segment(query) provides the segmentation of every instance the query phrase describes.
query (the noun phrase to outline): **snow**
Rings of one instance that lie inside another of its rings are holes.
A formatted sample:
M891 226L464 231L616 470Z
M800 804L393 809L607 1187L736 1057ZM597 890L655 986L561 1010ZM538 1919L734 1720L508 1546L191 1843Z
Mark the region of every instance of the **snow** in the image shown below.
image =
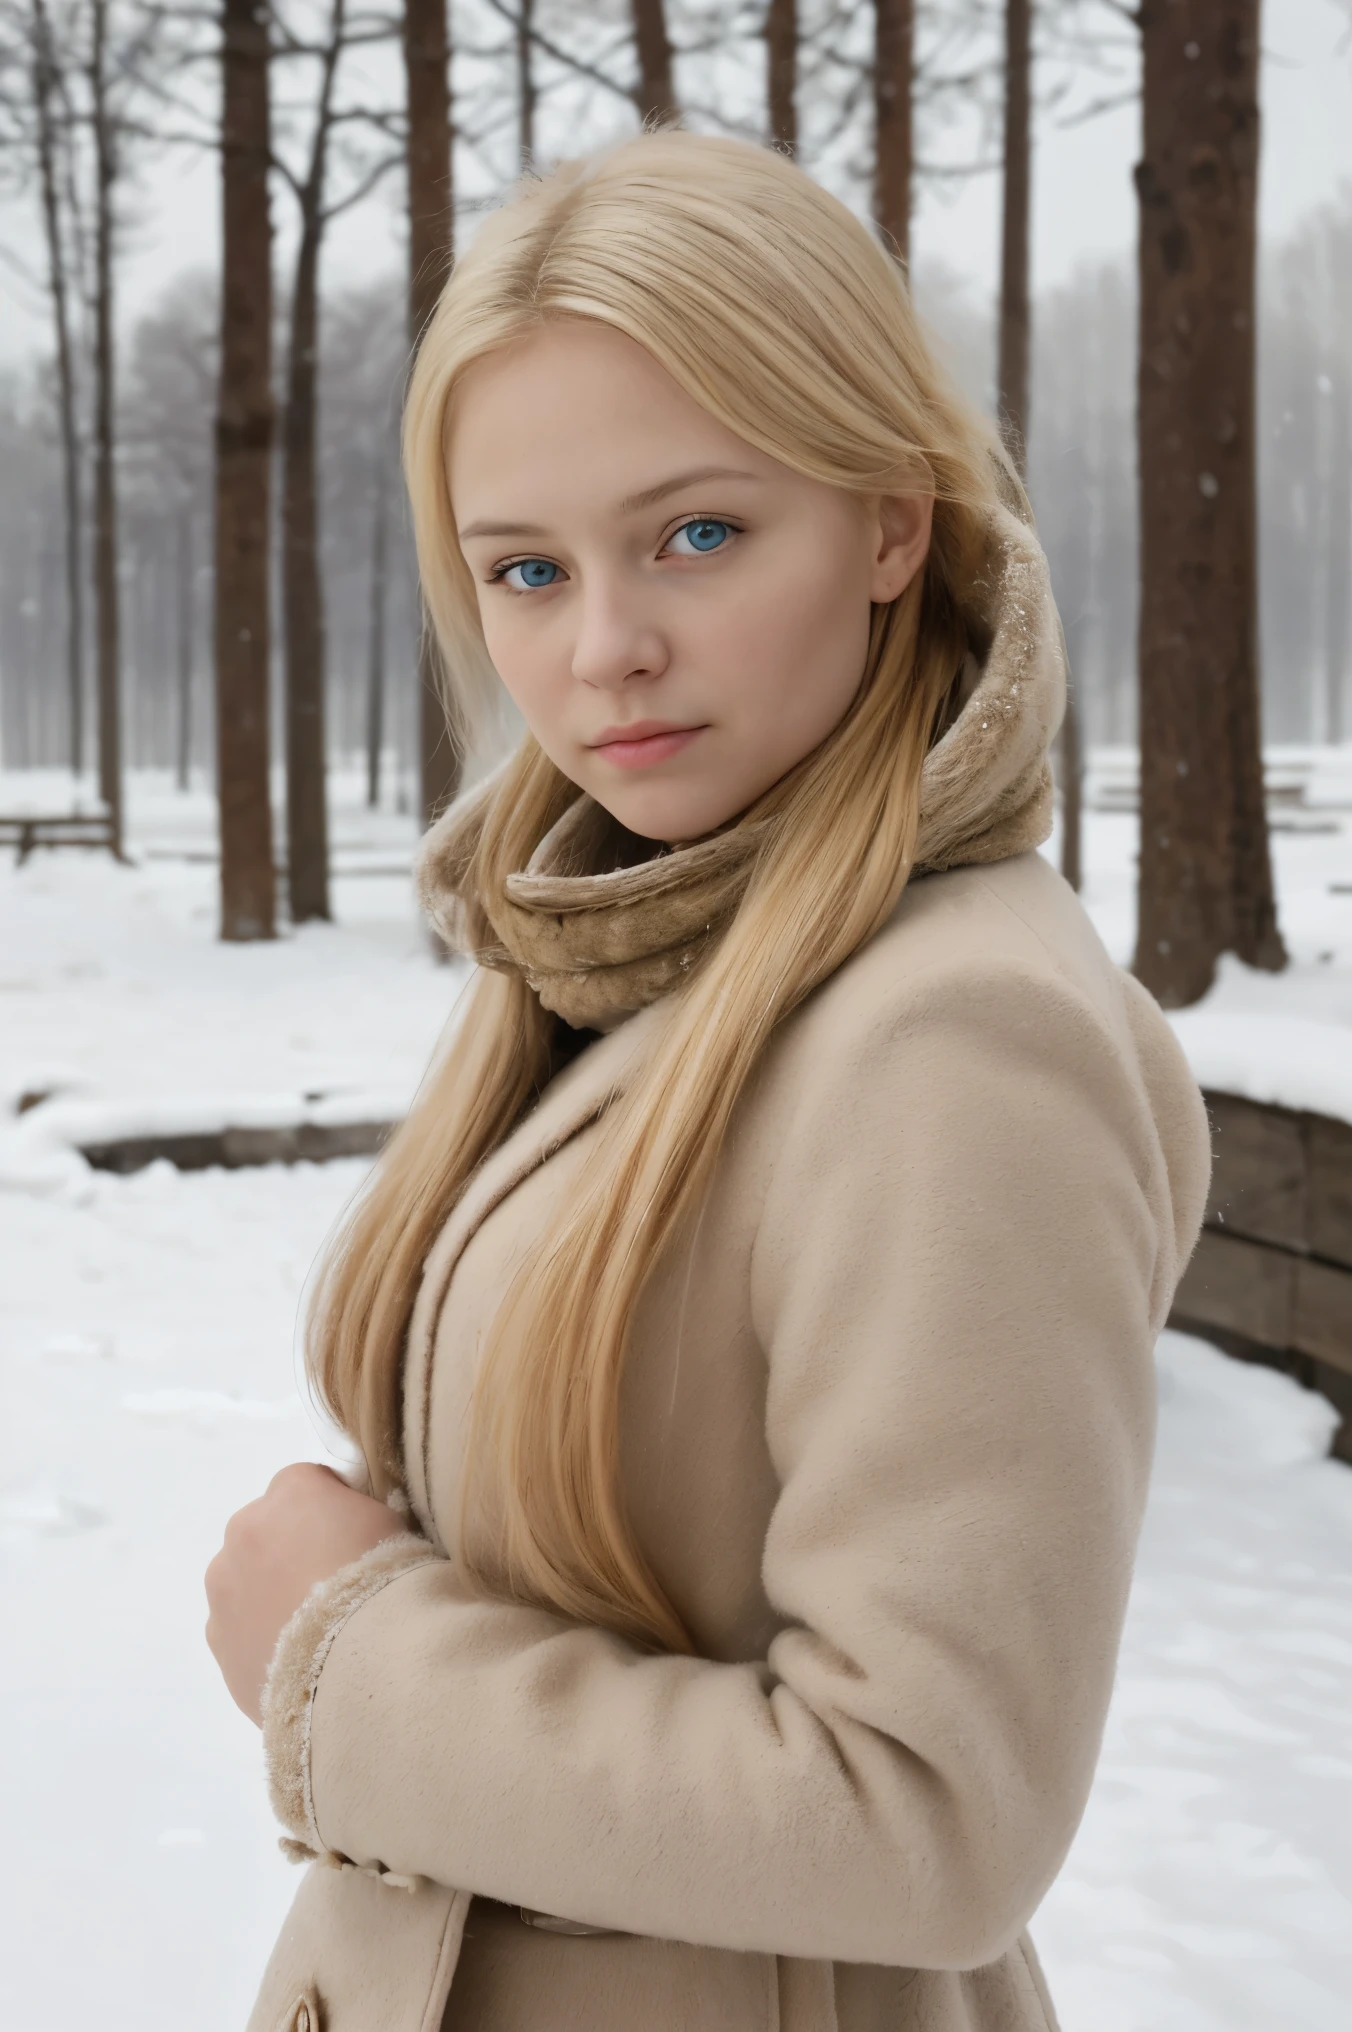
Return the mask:
M353 1089L323 1096L291 1091L267 1095L227 1089L183 1095L81 1100L53 1099L22 1114L7 1124L0 1117L0 1189L80 1192L88 1169L79 1153L122 1140L219 1133L227 1129L258 1130L312 1125L317 1127L393 1123L406 1112L415 1081L381 1090Z
M1352 1032L1338 1025L1301 1017L1227 1011L1208 1007L1173 1014L1169 1020L1202 1087L1293 1110L1310 1110L1352 1124Z
M293 1457L343 1457L299 1388L296 1314L317 1248L365 1173L364 1161L180 1174L162 1160L129 1177L91 1171L70 1149L81 1123L207 1125L406 1098L451 1009L462 976L430 959L409 899L410 820L362 811L353 781L338 784L339 867L335 896L339 921L251 948L216 943L209 799L140 777L132 785L130 870L90 853L37 854L21 872L0 863L0 1152L28 1154L0 1170L0 1666L0 1900L8 1918L0 1990L3 2032L237 2031L296 1880L275 1849L255 1732L231 1706L202 1641L202 1574L227 1516ZM1034 1927L1067 2032L1343 2032L1352 2014L1352 1747L1352 1470L1325 1458L1333 1412L1313 1393L1172 1333L1160 1343L1161 1423L1155 1478L1104 1754L1081 1834ZM1352 827L1275 840L1292 969L1276 980L1229 966L1205 1008L1179 1020L1195 1064L1283 1082L1273 1095L1332 1108L1352 1016L1352 902L1329 885L1352 880ZM1118 957L1130 952L1130 817L1091 815L1087 899ZM46 1091L58 1096L4 1122L4 1098ZM0 780L1 810L43 785Z
M158 1108L177 1098L397 1089L411 1095L463 979L460 969L435 966L412 904L409 874L416 830L410 818L364 812L351 777L338 779L334 828L340 843L334 891L335 925L314 924L271 942L228 946L217 941L213 803L204 786L181 798L165 776L133 776L127 829L135 868L117 867L105 853L38 850L20 872L0 857L0 1096L52 1090ZM0 812L39 797L28 776L0 774Z
M1279 975L1254 970L1229 957L1222 960L1216 985L1203 1004L1170 1017L1200 1085L1288 1108L1321 1112L1352 1123L1352 748L1351 744L1333 750L1286 747L1269 750L1267 780L1277 790L1271 846L1279 893L1279 917L1291 964ZM1136 818L1131 811L1092 810L1085 816L1085 901L1114 959L1129 965L1135 940ZM1087 797L1113 801L1134 789L1134 758L1128 750L1101 749L1091 757L1086 780ZM1059 843L1054 837L1045 851L1055 861Z
M1336 1416L1323 1400L1272 1371L1235 1364L1199 1341L1168 1333L1159 1345L1160 1425L1154 1477L1114 1700L1089 1808L1067 1865L1032 1927L1067 2032L1344 2032L1352 2017L1352 1832L1345 1809L1352 1762L1347 1720L1352 1683L1352 1469L1323 1457Z
M231 1705L203 1641L202 1575L227 1517L294 1457L329 1457L298 1390L293 1338L298 1297L314 1251L366 1168L352 1162L181 1174L162 1161L127 1178L90 1172L79 1197L3 1194L4 1303L0 1331L0 1614L10 1639L0 1651L4 1850L0 1870L7 1948L0 1962L0 2023L7 2032L167 2032L184 2024L238 2032L295 1881L276 1849L255 1731Z

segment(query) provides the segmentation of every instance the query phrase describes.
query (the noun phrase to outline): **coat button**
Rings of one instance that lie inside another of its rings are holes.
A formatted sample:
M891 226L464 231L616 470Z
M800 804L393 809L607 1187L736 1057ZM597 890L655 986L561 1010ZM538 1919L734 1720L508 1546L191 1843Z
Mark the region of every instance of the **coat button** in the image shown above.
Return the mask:
M295 2002L281 2022L277 2032L324 2032L318 1997L312 1989L308 1989Z

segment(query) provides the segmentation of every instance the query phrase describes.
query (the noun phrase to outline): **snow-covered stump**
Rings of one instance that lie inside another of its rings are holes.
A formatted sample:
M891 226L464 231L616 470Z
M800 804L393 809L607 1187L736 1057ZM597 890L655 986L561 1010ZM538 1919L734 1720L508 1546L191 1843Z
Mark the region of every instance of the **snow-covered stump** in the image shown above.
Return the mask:
M1204 1232L1178 1293L1171 1323L1209 1338L1230 1353L1276 1366L1328 1399L1342 1416L1332 1451L1352 1463L1352 1124L1328 1116L1210 1090L1205 1094L1213 1132L1214 1170Z

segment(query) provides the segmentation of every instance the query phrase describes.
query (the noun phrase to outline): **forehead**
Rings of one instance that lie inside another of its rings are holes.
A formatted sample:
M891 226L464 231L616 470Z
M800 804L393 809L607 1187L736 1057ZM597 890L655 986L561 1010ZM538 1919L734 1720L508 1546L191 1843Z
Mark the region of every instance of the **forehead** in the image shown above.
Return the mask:
M703 409L643 346L604 325L579 319L555 323L466 370L451 408L448 449L449 480L458 520L541 507L551 499L619 501L683 466L729 464L768 474L782 470Z

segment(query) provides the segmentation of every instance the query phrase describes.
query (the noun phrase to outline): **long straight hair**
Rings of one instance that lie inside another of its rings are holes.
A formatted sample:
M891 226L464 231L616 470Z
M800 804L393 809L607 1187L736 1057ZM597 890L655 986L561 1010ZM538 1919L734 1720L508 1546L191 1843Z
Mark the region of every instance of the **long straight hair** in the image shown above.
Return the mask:
M866 498L908 489L935 495L934 533L926 567L894 603L874 607L861 686L839 727L754 807L768 822L737 914L692 979L668 997L642 1063L605 1112L580 1195L557 1209L506 1293L477 1378L470 1438L463 1554L489 1589L674 1650L690 1640L628 1521L619 1480L619 1391L636 1305L655 1267L697 1213L736 1106L777 1024L878 929L896 903L915 858L922 766L969 643L963 613L991 512L1016 487L989 428L959 397L926 351L899 268L848 211L779 154L740 143L663 130L524 184L485 224L453 275L424 337L405 406L404 455L424 596L455 689L447 710L473 722L497 691L449 493L447 452L453 401L467 368L559 319L592 319L639 342L714 418L792 470ZM415 1102L329 1250L310 1317L308 1363L321 1396L363 1449L378 1494L401 1482L401 1371L411 1309L429 1248L476 1167L508 1134L548 1078L558 1026L518 975L483 971ZM472 893L495 896L577 792L528 738L505 773L469 872Z

